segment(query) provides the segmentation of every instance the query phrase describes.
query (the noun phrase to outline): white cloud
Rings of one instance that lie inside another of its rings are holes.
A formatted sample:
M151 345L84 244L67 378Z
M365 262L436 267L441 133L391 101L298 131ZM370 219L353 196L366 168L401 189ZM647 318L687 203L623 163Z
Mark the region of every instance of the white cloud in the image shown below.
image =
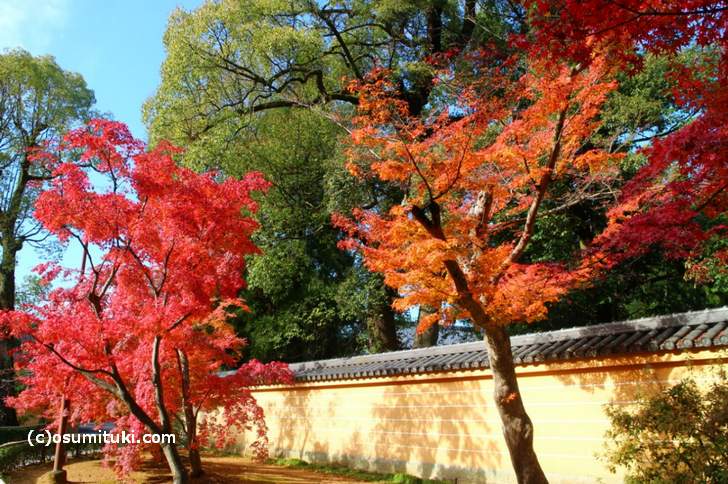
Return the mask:
M9 48L21 47L37 55L46 53L54 38L65 26L68 20L69 6L69 0L0 0L0 51Z

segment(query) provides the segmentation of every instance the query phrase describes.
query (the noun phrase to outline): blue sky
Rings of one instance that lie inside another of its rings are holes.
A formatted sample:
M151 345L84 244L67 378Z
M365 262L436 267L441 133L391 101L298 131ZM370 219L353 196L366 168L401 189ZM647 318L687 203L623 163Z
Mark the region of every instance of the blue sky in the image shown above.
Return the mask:
M50 54L55 57L59 65L64 69L80 73L95 93L98 111L111 113L114 119L127 123L135 136L145 140L146 134L141 118L141 104L154 92L159 82L159 70L164 57L162 38L169 14L177 7L192 9L201 4L202 0L0 0L0 51L10 48L21 47L36 55ZM18 272L18 283L40 261L39 256L27 248L20 253Z

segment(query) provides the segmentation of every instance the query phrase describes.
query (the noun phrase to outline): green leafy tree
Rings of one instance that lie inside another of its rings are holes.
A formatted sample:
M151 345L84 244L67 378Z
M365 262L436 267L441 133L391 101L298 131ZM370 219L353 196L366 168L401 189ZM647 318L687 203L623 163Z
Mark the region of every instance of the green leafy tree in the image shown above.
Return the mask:
M1 250L0 271L0 310L13 310L16 305L16 266L18 253L23 246L44 247L49 243L47 234L33 217L32 208L41 184L51 175L40 163L33 161L32 151L57 138L68 129L88 118L91 107L95 101L93 92L88 89L83 78L78 74L62 70L51 56L35 57L23 50L13 50L0 54L0 246ZM3 341L0 349L1 371L0 398L7 396L13 387L11 363L7 355L7 341ZM0 405L0 425L18 424L14 411Z
M283 128L277 132L278 142L285 146L294 138L301 110L315 115L303 125L329 140L325 162L311 170L323 176L324 215L333 212L348 213L353 206L378 206L383 211L402 201L402 191L375 180L354 180L343 167L340 139L358 102L357 93L346 89L350 80L364 81L373 68L384 67L392 71L393 84L413 115L426 116L430 108L453 101L433 83L434 64L463 70L462 54L485 47L513 54L507 40L510 34L528 32L526 11L517 3L505 1L398 1L384 0L327 4L298 0L291 2L259 0L244 3L227 0L207 3L191 12L179 10L171 17L165 39L168 54L162 68L162 86L144 108L153 138L165 137L189 148L185 163L210 149L219 152L205 159L232 158L223 169L235 174L243 140L263 136L260 125L269 113L283 110ZM547 326L556 327L725 304L726 290L708 290L702 275L709 271L713 282L726 278L710 266L725 267L716 257L693 261L692 277L682 265L667 262L657 252L618 270L588 290L575 290L570 298L553 308ZM611 95L603 112L603 126L584 148L605 146L611 152L626 153L621 180L628 180L645 161L635 150L688 124L697 113L675 108L669 56L647 53L641 64L619 75L619 90ZM320 295L327 308L333 296L338 303L338 325L360 343L337 341L341 351L353 351L365 345L371 350L397 348L396 325L405 318L390 312L391 299L378 276L367 273L356 258L349 258L347 276L338 280L339 290ZM538 224L526 258L546 260L567 259L604 227L604 205L612 200L620 184L602 185L597 179L590 194L569 194L570 183L556 187L562 194ZM707 49L693 48L678 54L686 66L703 64L715 56ZM294 323L289 332L283 330L294 318L294 305L270 334L290 334L281 341L296 341L302 326ZM430 334L416 336L417 345L433 345L438 338L436 326ZM286 271L279 271L278 287L287 286ZM269 316L281 311L267 302ZM310 298L301 308L318 307ZM252 330L252 318L244 318L248 330ZM636 269L648 276L635 278ZM306 252L317 244L303 244ZM346 284L348 295L339 296ZM273 254L272 241L265 249Z
M343 169L340 139L345 134L359 97L346 88L351 79L363 80L374 67L385 66L396 70L400 96L407 101L412 113L424 112L434 94L432 58L464 49L485 30L476 29L476 19L487 16L497 2L487 2L479 7L475 1L348 1L331 4L302 0L283 2L273 0L233 1L208 2L192 12L176 11L171 18L164 39L168 55L162 67L162 82L157 94L144 105L152 140L166 138L187 148L183 163L194 165L201 159L228 159L222 167L195 166L199 169L219 168L233 174L244 171L251 163L274 183L271 202L262 202L261 262L251 261L250 287L252 315L241 317L243 333L258 332L252 350L258 357L273 356L290 359L330 356L366 347L371 351L398 349L397 327L402 318L391 309L392 293L384 288L380 277L368 273L353 255L332 255L338 234L328 221L332 211L347 211L359 200L382 207L402 201L402 192L374 181L359 183ZM491 37L503 34L505 29L490 22ZM309 342L316 340L324 350L314 354ZM247 146L258 145L254 155ZM303 172L303 176L291 177L292 172Z

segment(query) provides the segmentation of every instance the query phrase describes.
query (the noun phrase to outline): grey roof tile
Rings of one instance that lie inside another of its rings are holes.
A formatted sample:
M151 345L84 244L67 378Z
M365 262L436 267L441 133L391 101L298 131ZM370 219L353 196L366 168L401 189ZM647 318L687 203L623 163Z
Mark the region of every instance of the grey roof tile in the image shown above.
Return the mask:
M630 333L620 333L614 338L601 348L600 354L604 355L613 353L619 350L627 339L631 336Z
M695 346L695 344L700 336L706 333L710 326L706 324L702 324L696 327L692 327L692 330L679 341L676 343L676 347L680 349L691 348Z
M680 328L660 344L659 348L665 350L671 350L675 349L678 342L695 328L686 325Z
M511 338L514 362L518 364L537 363L543 361L567 360L577 358L591 358L609 354L622 354L649 351L673 351L679 349L728 346L728 307L649 318L516 336ZM487 352L483 341L452 345L291 364L291 368L298 381L321 381L443 371L487 368L489 364Z
M710 347L713 343L713 338L722 331L728 326L728 321L722 321L712 327L705 332L698 341L696 345L698 347Z

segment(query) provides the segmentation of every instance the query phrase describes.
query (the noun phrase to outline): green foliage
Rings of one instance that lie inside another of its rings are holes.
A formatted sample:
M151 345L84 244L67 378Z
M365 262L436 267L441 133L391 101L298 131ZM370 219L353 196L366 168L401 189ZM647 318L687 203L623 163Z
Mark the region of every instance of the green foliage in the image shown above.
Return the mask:
M573 290L557 303L550 307L548 318L544 321L532 324L522 324L514 325L509 329L513 334L546 331L568 327L580 326L681 312L719 306L728 304L728 290L724 287L708 284L699 284L685 277L685 265L683 261L670 260L655 252L617 267L607 275L595 281L588 287Z
M24 163L28 148L61 136L69 129L89 118L95 100L93 92L89 90L80 74L63 70L51 56L35 57L22 49L0 52L0 193L9 194L15 192L18 181L16 175ZM4 195L0 200L0 210L17 218L14 230L23 233L20 226L30 217L32 198L29 194L36 191L23 186L24 202L16 207L12 207L10 201ZM29 174L38 176L46 174L38 167L28 167ZM0 230L11 220L0 220ZM4 239L11 235L2 233Z
M88 118L91 107L95 101L93 92L88 89L82 75L63 70L51 56L34 57L24 50L18 49L0 54L0 90L2 106L0 114L4 121L1 125L0 136L17 135L20 128L24 129L28 135L33 133L46 135L63 133L80 121ZM10 115L16 119L10 120ZM52 133L45 132L52 129Z
M619 151L632 148L635 140L666 130L681 119L672 101L671 89L675 85L667 79L666 75L669 69L669 61L667 57L648 54L644 59L643 67L634 73L623 73L618 76L619 89L611 95L605 107L605 111L602 117L604 121L604 130L613 135L617 134L620 138L610 140L614 145L614 149Z
M256 124L254 137L241 135L241 140L229 149L236 159L229 161L224 168L226 172L235 174L252 169L262 171L274 186L262 200L258 219L262 227L254 237L263 254L250 257L247 278L249 286L243 295L253 311L240 317L238 326L244 336L249 337L251 355L264 360L279 359L294 361L335 356L356 351L355 327L361 322L360 316L342 312L337 303L340 287L352 271L352 257L336 247L338 234L330 224L330 213L325 205L325 161L335 149L338 132L333 125L307 111L283 110L265 113Z
M88 119L92 114L91 107L95 101L93 93L79 74L63 70L51 56L35 57L22 49L0 52L0 195L0 248L3 258L0 274L3 278L3 290L15 286L9 279L14 278L15 254L26 244L48 247L48 241L43 232L32 219L33 206L39 187L28 183L30 176L43 177L50 175L45 168L29 162L27 155L29 149L51 140L58 139L69 129ZM12 307L10 297L6 296L2 303Z
M607 413L611 421L611 428L607 434L610 444L606 452L606 457L612 471L619 467L627 469L627 482L642 483L722 483L728 481L728 384L723 380L701 390L692 379L686 379L654 396L640 398L635 408L631 409L616 405L608 406Z
M16 304L20 306L27 304L35 304L42 300L42 298L46 296L50 288L50 286L41 283L41 278L35 274L31 274L26 276L23 282L17 290L16 293Z
M12 471L25 465L47 461L52 455L52 447L31 447L25 442L18 442L20 443L7 445L0 447L0 477Z
M277 465L288 467L304 469L336 476L353 478L362 481L386 483L407 484L445 484L448 481L423 479L403 473L389 474L376 473L354 469L342 464L315 464L309 463L300 459L291 458L291 459L282 458L270 461Z

